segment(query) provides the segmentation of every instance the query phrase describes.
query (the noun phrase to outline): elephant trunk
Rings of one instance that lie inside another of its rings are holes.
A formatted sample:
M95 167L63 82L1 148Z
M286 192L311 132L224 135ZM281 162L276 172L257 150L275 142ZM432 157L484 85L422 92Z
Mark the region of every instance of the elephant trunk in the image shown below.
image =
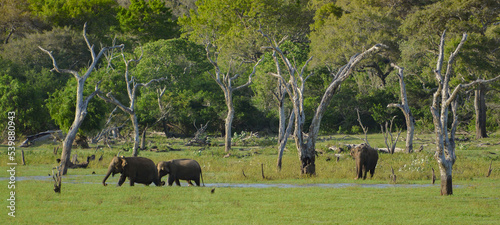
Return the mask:
M107 173L102 182L104 186L107 186L106 181L111 174L113 174L113 177L115 173L113 171L113 166L110 166L108 169Z

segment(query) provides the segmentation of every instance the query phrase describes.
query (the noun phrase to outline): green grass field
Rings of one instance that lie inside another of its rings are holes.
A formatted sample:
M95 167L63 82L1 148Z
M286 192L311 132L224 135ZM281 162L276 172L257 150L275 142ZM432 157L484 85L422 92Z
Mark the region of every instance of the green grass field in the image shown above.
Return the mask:
M16 208L15 218L8 216L9 194L7 148L0 147L0 189L4 199L0 217L0 224L145 224L187 223L192 224L302 224L306 223L347 224L500 224L500 144L499 134L492 134L488 139L457 143L457 161L454 167L454 194L450 196L440 196L439 180L432 186L431 181L432 167L437 171L437 165L433 155L432 135L420 135L415 142L415 148L425 145L422 152L409 154L397 153L393 155L381 154L373 179L353 180L355 173L354 161L346 155L337 161L329 146L361 142L361 136L347 136L340 135L324 137L317 143L317 150L321 152L316 159L316 176L303 176L299 174L299 161L294 143L290 141L283 159L283 168L281 172L276 171L276 146L271 139L261 138L245 143L237 142L230 158L224 158L223 147L187 147L182 145L188 140L151 137L148 145L164 149L168 146L177 150L165 152L141 151L140 155L158 161L176 158L194 158L201 164L206 187L188 187L184 181L182 187L128 186L128 181L121 187L116 187L118 175L107 180L108 186L104 187L101 183L110 160L119 150L131 145L114 146L113 150L104 147L104 161L92 161L87 169L71 169L63 179L61 194L54 193L50 175L59 155L51 153L56 145L46 144L23 148L27 165L16 166L15 200ZM374 134L368 136L371 146L383 147L382 135ZM73 149L80 161L94 153L94 149ZM396 185L392 183L390 177L392 167L397 175ZM490 163L493 169L490 177L485 177ZM16 161L20 164L20 154L21 148L17 148ZM400 142L397 147L403 147L404 143Z

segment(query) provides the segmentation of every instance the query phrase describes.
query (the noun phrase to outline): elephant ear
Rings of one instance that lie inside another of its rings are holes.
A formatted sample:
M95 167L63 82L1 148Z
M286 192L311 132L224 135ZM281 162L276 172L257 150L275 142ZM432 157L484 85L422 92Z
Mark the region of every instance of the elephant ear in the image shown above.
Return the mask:
M126 168L124 167L128 164L126 159L123 158L122 161L122 168Z

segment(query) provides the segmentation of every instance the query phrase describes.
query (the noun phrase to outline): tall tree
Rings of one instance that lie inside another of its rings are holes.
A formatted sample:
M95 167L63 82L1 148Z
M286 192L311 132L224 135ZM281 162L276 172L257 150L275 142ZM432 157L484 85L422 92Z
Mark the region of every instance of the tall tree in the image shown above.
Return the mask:
M83 36L88 47L91 53L92 61L82 77L78 71L67 69L61 69L57 66L56 59L53 57L52 52L45 49L39 46L41 50L49 55L52 60L53 64L53 71L60 73L68 73L73 75L77 81L76 100L76 104L75 117L73 123L68 132L63 142L63 147L61 157L61 170L63 175L67 174L67 170L70 162L70 157L71 153L72 145L77 133L80 126L85 118L87 114L87 107L91 99L97 94L97 90L92 93L86 97L83 96L85 82L93 71L95 70L98 63L103 54L110 49L119 48L123 48L123 45L116 45L109 47L103 47L96 56L93 46L88 40L86 33L86 23L83 29Z
M233 83L242 75L238 73L238 71L232 69L232 59L229 63L229 67L226 73L221 72L218 62L218 52L211 53L210 50L211 45L209 42L206 47L207 57L211 64L214 66L215 74L209 73L212 77L224 92L225 102L226 103L228 112L225 121L225 151L228 155L230 153L231 145L231 135L232 124L234 117L235 112L233 102L233 92L239 89L245 88L250 85L252 81L252 76L256 73L256 68L260 63L263 59L263 57L254 65L252 71L248 76L248 81L240 86L233 87ZM241 69L241 67L244 62L241 62L239 66L235 69ZM216 50L218 48L214 46Z
M411 153L413 150L413 140L415 125L415 121L410 109L408 102L406 91L406 86L404 80L404 68L399 66L392 63L391 66L397 69L397 74L400 86L400 99L401 103L400 104L392 103L386 106L389 107L396 107L400 109L404 113L407 128L406 145L405 149L407 153ZM392 125L392 120L391 123Z
M136 113L136 95L139 87L148 87L150 84L161 81L167 79L165 78L153 79L146 83L137 83L134 78L135 77L130 77L129 67L132 62L139 62L142 58L142 52L139 59L131 59L127 60L124 53L122 48L121 55L125 65L125 70L124 74L125 82L127 90L127 94L129 101L129 107L127 107L118 100L113 96L112 92L108 92L105 97L101 92L97 92L98 97L104 100L105 102L113 104L129 115L132 122L133 127L134 131L134 139L133 156L138 156L139 151L140 139L140 134L138 121ZM98 91L97 87L95 91Z
M429 70L423 68L432 68L432 63L437 51L435 47L439 45L436 41L443 30L455 34L468 33L468 44L464 46L456 60L455 70L460 76L454 79L471 81L479 77L486 79L494 77L499 69L498 59L500 52L497 51L500 39L494 24L499 21L500 2L495 0L473 0L463 1L445 0L434 2L416 10L405 18L399 30L407 37L400 45L403 57L407 70L413 73L424 75L424 79L432 78L433 74L424 72ZM486 137L486 119L487 87L482 85L477 85L475 90L476 132L476 138Z
M450 81L454 73L454 61L462 47L467 39L467 34L464 33L462 39L458 45L448 58L445 74L443 76L442 72L445 50L445 41L446 31L442 33L439 48L439 53L435 70L434 71L435 77L438 83L438 87L436 91L433 95L433 99L431 107L431 111L433 118L436 140L436 149L435 156L440 170L441 180L441 195L453 195L452 176L453 166L456 160L455 147L455 134L458 123L457 108L457 98L458 94L461 89L470 87L474 85L488 83L500 79L500 75L495 78L488 80L479 79L467 84L459 84L451 92ZM452 119L451 128L448 130L448 114L451 107Z
M217 112L225 108L223 99L220 99L219 87L212 80L206 71L212 69L212 65L206 58L205 46L193 43L183 38L175 38L177 39L161 40L147 43L143 46L144 52L143 58L133 69L134 76L139 80L145 80L156 79L162 77L167 77L168 81L159 93L163 92L163 96L159 99L158 90L150 89L144 89L138 97L137 102L139 116L139 123L142 125L155 123L158 118L163 117L159 122L168 137L174 132L190 135L196 131L193 125L194 120L199 123L200 122L210 121L211 127L222 127L221 122L212 120L217 117ZM156 104L161 105L162 110L151 109L151 104ZM138 47L135 51L140 54Z
M340 68L336 74L332 74L333 78L323 95L321 100L316 110L307 134L306 136L303 127L305 123L304 100L304 94L305 83L312 74L305 76L304 72L307 65L313 58L310 57L300 71L297 68L286 56L274 40L261 30L259 30L269 45L265 49L271 49L283 62L287 70L287 77L282 74L275 74L282 82L288 84L287 91L292 100L294 118L294 133L295 141L301 163L301 174L313 175L316 174L315 165L315 155L316 157L315 145L316 139L319 132L321 120L326 110L334 95L340 86L342 82L348 78L357 64L363 59L367 57L372 53L376 52L386 45L378 44L365 51L350 58L349 62Z

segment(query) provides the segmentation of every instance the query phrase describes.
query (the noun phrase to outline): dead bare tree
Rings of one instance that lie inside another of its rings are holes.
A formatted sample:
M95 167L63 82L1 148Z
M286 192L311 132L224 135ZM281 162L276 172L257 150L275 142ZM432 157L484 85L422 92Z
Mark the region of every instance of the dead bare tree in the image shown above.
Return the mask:
M446 72L443 76L441 72L443 67L444 53L444 46L446 31L444 31L441 36L438 59L434 73L438 83L438 88L433 95L433 99L431 107L431 112L433 116L433 121L435 129L436 141L436 148L435 157L438 163L441 179L441 195L453 195L452 178L452 172L453 166L456 160L455 147L455 133L458 125L457 106L457 95L461 89L468 88L478 84L485 84L500 79L500 75L495 78L488 80L478 79L467 84L458 84L452 92L449 84L451 77L453 74L453 66L454 60L467 38L467 34L465 32L455 51L451 53L448 59ZM451 128L448 130L448 115L450 107L452 112L452 119Z
M130 77L130 73L129 69L131 62L139 62L142 58L142 51L141 56L137 59L131 59L127 60L124 53L122 47L121 55L125 65L125 69L124 76L126 84L127 90L127 95L129 99L129 107L125 106L118 100L113 96L112 92L108 92L105 97L100 91L97 85L96 89L98 97L107 102L115 105L130 116L134 130L134 139L133 156L137 156L140 145L140 135L139 126L137 118L135 109L136 97L136 92L139 87L147 87L153 83L162 81L167 79L165 78L151 79L148 83L136 83L134 76Z
M58 166L52 170L52 177L54 181L54 189L55 193L59 193L61 192L62 178L62 164L59 166ZM54 174L54 169L56 169L56 171Z
M83 35L86 43L90 51L92 57L92 61L90 65L87 69L85 73L81 76L78 71L67 69L60 69L57 65L56 61L51 52L39 46L41 50L49 55L52 60L53 64L53 69L50 71L55 71L59 73L68 73L73 75L77 81L76 103L75 118L63 142L63 146L61 158L62 162L62 175L66 174L70 162L70 158L72 145L80 126L87 114L87 108L89 101L98 93L95 91L89 95L85 99L83 95L85 82L90 75L94 70L102 55L107 51L111 49L118 48L123 48L125 45L114 45L110 47L103 47L97 55L95 54L94 49L94 45L91 45L87 38L86 31L86 23L83 29Z
M194 123L194 125L197 130L193 139L192 139L185 144L185 146L188 146L201 145L201 146L209 144L207 140L207 137L205 133L209 123L208 121L205 125L202 124L199 129L196 125L196 123Z
M368 127L363 126L359 112L359 110L360 109L356 108L357 115L358 117L358 121L365 135L364 142L369 146L370 146L367 138Z
M397 76L398 76L400 87L400 98L401 102L400 104L392 103L387 105L387 107L396 107L400 109L403 113L405 117L406 125L407 129L406 142L406 146L405 151L410 154L413 150L413 140L415 125L415 121L408 104L407 96L406 92L406 88L404 80L404 68L392 63L391 64L392 67L398 70ZM391 124L392 126L392 121Z
M385 129L384 131L384 127L381 123L381 130L384 136L384 138L388 153L393 154L395 151L396 145L402 130L400 129L398 129L398 133L395 139L393 138L392 131L393 122L395 118L395 115L390 121L390 126L389 124L386 120L385 125ZM390 136L390 140L389 138Z
M218 62L218 52L210 53L210 47L217 49L217 46L213 46L212 44L208 43L205 49L207 53L207 57L210 62L214 67L215 75L209 72L211 76L217 83L224 92L225 100L228 110L227 115L225 121L225 151L228 155L231 148L231 127L235 112L233 102L233 92L242 88L246 87L250 85L252 81L252 77L256 71L256 67L260 64L263 59L263 57L253 66L253 70L249 75L246 83L236 87L233 87L233 82L240 77L241 74L233 72L231 67L232 65L232 61L229 62L229 67L226 74L221 72ZM239 68L246 62L241 62Z
M333 74L333 79L327 88L316 110L310 126L308 135L303 133L303 127L305 122L304 99L304 91L305 83L312 73L304 77L305 68L312 59L312 56L308 59L300 71L297 68L287 57L280 48L279 44L260 29L258 30L270 45L263 48L272 50L277 55L276 59L279 57L284 64L288 72L286 77L282 74L271 74L283 82L288 84L287 91L292 100L295 127L294 134L295 141L301 163L301 174L313 175L316 173L315 168L315 158L316 154L315 147L316 138L318 134L322 117L328 107L331 100L343 81L348 78L352 72L354 67L363 59L372 53L386 47L384 44L378 44L363 52L352 57L347 64L340 68L336 74Z

